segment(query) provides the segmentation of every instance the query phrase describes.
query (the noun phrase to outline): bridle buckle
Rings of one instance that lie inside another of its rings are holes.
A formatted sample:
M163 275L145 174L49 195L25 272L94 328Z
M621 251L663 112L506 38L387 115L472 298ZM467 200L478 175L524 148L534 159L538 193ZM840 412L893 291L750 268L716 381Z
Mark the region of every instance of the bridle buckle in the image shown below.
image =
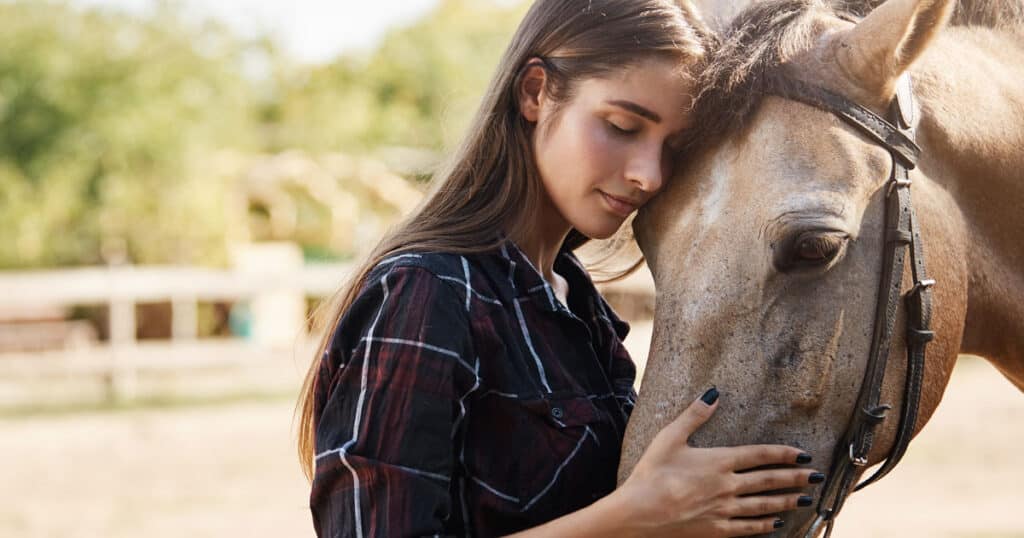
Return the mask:
M863 467L867 465L868 461L867 457L859 457L854 454L855 449L854 447L854 443L850 443L849 448L849 459L853 465L859 467Z
M933 288L936 284L936 280L932 279L926 279L915 283L913 287L909 290L908 295L913 295L918 293L926 289Z
M886 195L886 199L890 197L896 188L909 187L913 184L913 180L909 179L893 178L889 183Z

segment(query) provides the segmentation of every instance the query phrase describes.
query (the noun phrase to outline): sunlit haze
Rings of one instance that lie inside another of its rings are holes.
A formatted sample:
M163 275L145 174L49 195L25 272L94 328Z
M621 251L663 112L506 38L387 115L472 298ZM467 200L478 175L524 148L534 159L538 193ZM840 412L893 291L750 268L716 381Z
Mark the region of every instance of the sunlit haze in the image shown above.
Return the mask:
M251 36L264 33L272 36L296 59L311 63L328 61L342 51L369 48L391 27L410 23L436 5L439 0L380 0L369 2L348 0L179 0L190 17L215 19L224 23L243 36ZM153 0L70 0L71 5L108 7L133 12L144 13L157 3Z

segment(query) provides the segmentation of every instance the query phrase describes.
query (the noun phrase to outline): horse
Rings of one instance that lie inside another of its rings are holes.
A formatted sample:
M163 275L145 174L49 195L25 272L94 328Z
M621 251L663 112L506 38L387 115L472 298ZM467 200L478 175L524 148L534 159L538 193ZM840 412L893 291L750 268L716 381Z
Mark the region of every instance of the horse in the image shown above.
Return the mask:
M774 443L796 446L815 456L815 466L844 481L822 489L819 504L787 514L787 526L772 536L816 536L831 529L843 501L867 467L892 459L923 428L940 401L959 353L982 356L1024 392L1024 198L1024 10L1017 2L930 0L875 0L856 15L834 9L820 0L765 0L745 9L721 36L697 78L691 135L663 192L639 212L632 228L656 283L653 338L639 398L626 433L618 475L623 482L652 438L703 390L714 385L724 394L717 414L689 440L695 447ZM925 295L931 320L920 328L921 309L885 299ZM894 270L889 262L899 245L913 244L908 261ZM873 428L870 443L850 442L852 427ZM897 230L892 222L905 212L914 229ZM874 406L864 407L864 394L877 382ZM853 109L868 128L851 120L835 107ZM928 341L926 359L912 360Z

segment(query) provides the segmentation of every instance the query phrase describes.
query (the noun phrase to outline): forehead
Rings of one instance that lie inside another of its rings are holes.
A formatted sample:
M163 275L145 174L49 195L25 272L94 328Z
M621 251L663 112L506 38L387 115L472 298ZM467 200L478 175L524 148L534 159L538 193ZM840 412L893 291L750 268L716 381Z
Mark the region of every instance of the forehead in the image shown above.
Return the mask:
M686 74L682 65L677 62L665 59L652 59L613 72L603 76L585 79L577 86L576 100L587 105L597 105L609 100L624 100L632 102L654 112L670 123L680 127L691 107L693 90L693 84Z
M730 136L731 143L720 143L696 156L701 163L688 168L686 181L699 181L713 163L728 162L728 181L756 190L759 196L778 195L786 198L803 191L819 191L842 192L860 197L874 191L887 180L890 161L887 151L872 143L832 114L792 101L776 97L766 99L745 130Z

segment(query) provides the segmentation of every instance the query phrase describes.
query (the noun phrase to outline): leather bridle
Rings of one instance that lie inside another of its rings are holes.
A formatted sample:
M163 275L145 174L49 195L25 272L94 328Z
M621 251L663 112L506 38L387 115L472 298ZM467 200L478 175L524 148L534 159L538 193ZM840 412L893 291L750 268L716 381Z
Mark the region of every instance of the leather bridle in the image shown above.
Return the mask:
M805 537L813 538L825 527L825 538L830 535L836 518L848 495L882 478L901 460L915 431L921 392L926 344L935 338L930 328L932 288L936 282L927 278L919 224L911 200L909 171L915 168L921 151L915 140L916 109L909 77L903 76L899 83L886 120L866 108L830 91L795 80L788 81L784 87L774 89L769 94L806 104L833 114L888 151L892 159L892 168L885 192L885 243L883 249L882 269L870 355L853 416L833 456L833 463L816 509L817 517ZM868 461L877 428L885 419L892 405L879 403L901 295L906 302L906 321L907 371L901 416L893 446L883 464L871 477L852 488L854 481ZM914 285L905 295L901 293L905 256L909 250Z

